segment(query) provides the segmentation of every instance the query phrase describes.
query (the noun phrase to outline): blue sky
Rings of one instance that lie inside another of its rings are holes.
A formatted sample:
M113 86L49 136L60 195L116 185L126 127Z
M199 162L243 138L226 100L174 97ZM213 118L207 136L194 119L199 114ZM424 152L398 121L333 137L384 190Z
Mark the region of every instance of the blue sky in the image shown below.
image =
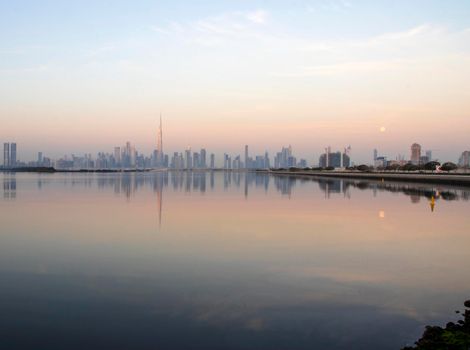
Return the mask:
M288 1L239 1L0 1L0 120L4 126L0 132L1 141L14 138L23 144L25 154L39 148L46 152L92 152L109 149L130 139L143 151L151 151L155 136L147 131L160 111L166 116L167 147L176 150L187 146L212 148L216 151L241 152L242 144L251 143L258 152L280 148L284 144L292 143L296 152L313 162L326 144L338 149L352 143L358 160L369 160L371 148L377 147L392 159L399 153L407 155L409 144L418 140L424 148L443 149L441 156L454 159L468 146L464 134L470 130L468 111L470 39L470 1ZM460 125L459 132L450 144L439 140L439 129L449 133L452 125ZM384 135L375 133L383 125L391 134ZM402 145L394 142L399 134ZM110 124L116 131L109 135Z

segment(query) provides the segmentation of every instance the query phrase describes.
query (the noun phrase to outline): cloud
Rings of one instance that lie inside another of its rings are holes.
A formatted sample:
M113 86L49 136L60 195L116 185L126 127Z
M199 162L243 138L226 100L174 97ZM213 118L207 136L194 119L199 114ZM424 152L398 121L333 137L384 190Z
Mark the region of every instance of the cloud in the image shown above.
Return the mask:
M266 24L269 15L267 11L259 9L252 11L244 12L240 11L228 12L213 16L206 17L184 23L171 22L166 26L150 26L152 30L161 34L179 36L184 41L198 44L204 46L215 46L220 45L229 40L260 36L257 31L260 26Z
M271 76L296 78L297 77L310 77L323 75L352 74L356 73L375 72L395 70L399 69L404 66L414 62L405 60L391 60L387 61L358 61L337 63L335 64L318 65L299 67L296 72L283 73L272 73Z
M117 46L110 44L106 44L91 50L88 50L85 55L85 57L91 58L103 55L113 51L117 49Z
M252 22L258 24L265 24L267 20L267 15L266 11L262 10L258 10L256 11L247 13L246 16L247 19Z
M450 31L441 26L423 24L401 31L386 33L372 37L354 40L317 41L304 38L290 38L289 42L285 42L283 50L301 51L303 56L297 54L299 64L284 68L276 73L272 72L270 76L287 77L309 77L321 75L339 75L351 73L364 73L382 72L403 69L408 70L421 71L424 65L428 65L429 70L431 61L434 66L441 66L443 61L451 61L461 66L470 58L470 45L466 44L470 41L470 31L466 30L458 31ZM282 46L281 42L278 47ZM451 69L451 65L447 69Z
M318 4L309 4L307 7L307 12L311 12L312 13L324 11L331 12L341 12L353 6L351 2L346 0L341 0L333 1L335 0L331 0L329 1L324 1Z

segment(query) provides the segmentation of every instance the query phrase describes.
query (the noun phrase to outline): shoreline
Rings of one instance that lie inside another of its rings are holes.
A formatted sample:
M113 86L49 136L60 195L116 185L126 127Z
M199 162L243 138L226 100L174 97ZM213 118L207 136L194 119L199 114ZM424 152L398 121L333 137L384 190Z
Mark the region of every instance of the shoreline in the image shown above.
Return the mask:
M387 180L404 182L427 183L466 186L470 186L470 174L466 175L456 174L430 174L414 173L410 174L404 173L372 173L350 172L304 171L266 171L266 173L276 175L283 175L307 177L314 177L350 179L356 179L384 181Z
M273 170L261 169L257 170L235 169L90 169L70 170L56 169L52 167L23 167L25 168L7 169L0 169L0 173L36 173L40 174L69 173L75 174L88 173L109 173L113 174L126 173L139 173L162 172L174 171L189 172L204 172L208 171L213 172L246 172L297 177L313 177L328 178L347 179L364 180L387 181L385 180L393 181L417 183L427 183L466 186L470 188L470 173L466 174L452 173L447 174L437 173L407 173L399 172L395 173L385 172L366 172L344 171L313 171L299 170L295 171L283 170Z

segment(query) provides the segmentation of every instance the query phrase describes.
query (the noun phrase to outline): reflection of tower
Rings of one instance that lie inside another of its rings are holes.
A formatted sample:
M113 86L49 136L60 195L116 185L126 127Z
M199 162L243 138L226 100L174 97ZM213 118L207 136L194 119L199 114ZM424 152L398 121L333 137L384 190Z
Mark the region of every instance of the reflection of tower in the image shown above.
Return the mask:
M159 228L161 227L162 215L162 202L163 186L163 182L160 182L159 180L159 185L157 191L157 196L158 214L159 224Z
M16 181L16 177L12 176L14 177L4 177L3 182L3 190L4 198L7 199L15 199L16 197L16 185L17 187Z
M246 200L248 197L248 173L245 173L244 180L245 180L244 183L244 194Z

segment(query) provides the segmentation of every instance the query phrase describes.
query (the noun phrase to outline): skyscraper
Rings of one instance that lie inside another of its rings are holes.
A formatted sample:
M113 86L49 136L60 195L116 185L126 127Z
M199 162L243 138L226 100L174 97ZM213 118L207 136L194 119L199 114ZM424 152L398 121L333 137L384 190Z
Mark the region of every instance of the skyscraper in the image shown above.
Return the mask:
M15 143L11 143L10 148L10 165L11 167L15 167L17 162L17 144Z
M245 145L245 152L244 163L244 167L248 169L250 167L249 160L249 154L248 145Z
M161 154L163 154L163 148L162 131L162 117L160 113L160 121L157 138L157 151Z
M122 161L121 160L121 148L119 147L115 147L114 150L114 156L115 166L117 167L121 166Z
M8 143L4 143L4 160L3 164L5 168L11 167L10 166L10 144Z
M155 166L158 167L163 167L164 165L163 143L162 128L162 117L160 113L160 119L158 131L157 136L157 145L155 161Z
M427 161L429 162L433 160L432 157L432 150L427 150L426 153Z
M411 156L410 160L412 164L416 164L417 166L420 162L421 154L421 145L414 143L411 147Z
M463 167L469 167L470 165L470 151L463 151L459 159L459 165Z
M185 156L186 166L187 169L191 169L193 166L192 158L191 153L191 149L189 146L188 148L185 152Z
M211 153L210 158L210 168L213 169L215 168L215 154L213 153Z
M207 168L206 151L206 149L202 148L200 152L200 164L199 164L201 168Z

